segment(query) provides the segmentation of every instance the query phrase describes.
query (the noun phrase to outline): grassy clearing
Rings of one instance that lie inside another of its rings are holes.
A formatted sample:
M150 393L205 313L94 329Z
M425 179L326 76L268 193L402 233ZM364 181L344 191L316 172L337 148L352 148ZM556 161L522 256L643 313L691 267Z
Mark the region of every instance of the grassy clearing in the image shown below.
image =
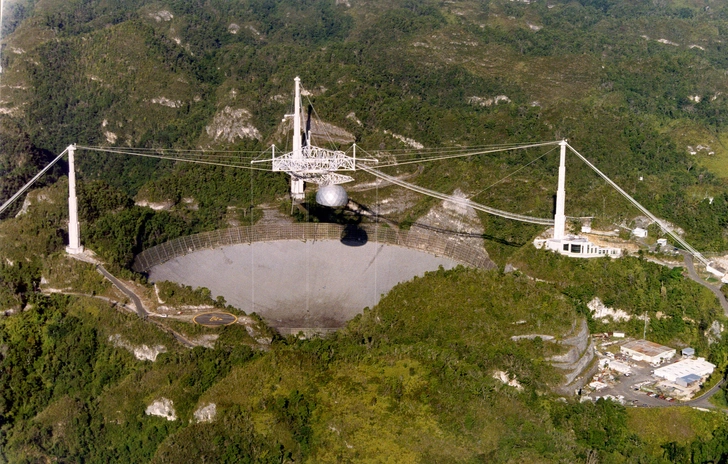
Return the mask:
M660 454L660 445L670 442L676 442L680 444L685 444L698 439L709 439L713 431L727 420L722 413L701 411L688 407L670 407L666 408L627 408L628 425L650 448L652 454Z
M200 397L200 404L212 402L224 407L236 404L241 406L245 409L256 409L264 403L266 396L286 394L295 390L304 390L311 383L310 360L306 360L304 356L286 353L274 352L267 356L240 367L233 368L227 377L217 383Z
M78 401L66 395L53 402L36 416L33 420L40 424L48 426L55 426L61 429L54 432L63 434L62 428L68 425L67 422L73 419L78 413L80 406Z
M312 459L317 462L340 462L344 460L375 460L384 455L392 462L418 462L421 455L438 456L458 460L466 458L468 453L461 449L456 435L442 427L431 407L421 402L421 396L429 393L429 370L413 359L401 359L392 363L348 365L340 365L331 374L331 381L318 391L317 398L321 412L315 416L315 441L321 445Z
M722 179L728 179L728 131L723 131L718 136L713 138L713 143L710 144L711 150L715 152L713 155L709 155L704 151L700 152L697 156L700 163L713 173Z

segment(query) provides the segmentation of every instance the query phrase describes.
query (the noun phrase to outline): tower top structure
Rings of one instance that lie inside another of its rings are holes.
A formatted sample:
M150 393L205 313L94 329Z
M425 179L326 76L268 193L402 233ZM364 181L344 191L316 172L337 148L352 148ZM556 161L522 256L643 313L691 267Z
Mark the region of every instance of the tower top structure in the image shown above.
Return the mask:
M353 148L353 156L348 156L344 151L326 149L313 145L311 137L310 114L304 130L302 119L301 89L300 78L296 77L294 81L294 108L292 114L286 114L283 120L293 118L292 150L280 156L275 157L275 147L273 147L272 170L287 172L291 177L291 198L296 201L304 200L304 183L314 183L325 187L349 182L353 180L351 176L340 174L336 171L356 171L356 147Z

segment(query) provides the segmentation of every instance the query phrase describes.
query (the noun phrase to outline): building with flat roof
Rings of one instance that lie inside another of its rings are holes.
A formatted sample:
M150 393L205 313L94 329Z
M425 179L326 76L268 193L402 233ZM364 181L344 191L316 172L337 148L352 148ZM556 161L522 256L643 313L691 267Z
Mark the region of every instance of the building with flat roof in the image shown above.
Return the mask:
M687 357L691 357L695 355L695 351L694 348L688 347L686 348L684 348L681 350L682 356Z
M609 369L617 373L622 374L627 376L631 374L631 367L627 364L617 361L611 361L608 365Z
M676 356L676 350L656 343L645 340L635 340L626 343L619 348L621 352L637 361L644 361L653 364L658 364L666 360L671 359Z
M705 379L714 371L715 365L707 361L703 358L695 359L684 359L672 364L659 368L654 371L654 375L677 384L678 379L684 378L693 375L699 376L701 379Z
M690 374L685 376L677 378L675 382L678 385L682 387L691 387L699 383L702 379L701 377L695 374Z
M579 236L569 235L559 239L534 239L534 245L538 248L546 247L563 255L571 257L584 258L592 258L606 256L614 258L621 256L621 249L613 247L605 247L594 244L589 241L587 237Z
M632 230L632 233L635 237L640 238L646 238L648 234L648 232L646 229L640 228L639 227Z

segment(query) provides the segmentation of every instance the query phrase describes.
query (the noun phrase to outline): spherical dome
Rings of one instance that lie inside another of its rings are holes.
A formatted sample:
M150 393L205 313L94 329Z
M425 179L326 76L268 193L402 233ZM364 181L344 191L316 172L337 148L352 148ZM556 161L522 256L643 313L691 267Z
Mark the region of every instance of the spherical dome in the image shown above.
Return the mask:
M316 202L321 205L335 208L345 206L348 202L348 196L345 189L339 185L326 185L324 186L320 186L316 195Z

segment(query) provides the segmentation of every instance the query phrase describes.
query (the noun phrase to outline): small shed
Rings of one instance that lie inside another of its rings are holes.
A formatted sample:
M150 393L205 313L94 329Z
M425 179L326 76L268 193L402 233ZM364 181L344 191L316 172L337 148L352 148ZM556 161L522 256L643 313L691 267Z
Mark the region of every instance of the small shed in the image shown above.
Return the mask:
M688 374L688 375L677 378L675 382L678 385L684 387L690 387L700 382L702 378L696 374Z
M683 357L693 357L695 354L695 349L690 347L686 347L681 350L681 353Z
M640 228L639 227L632 230L632 233L635 237L640 238L646 238L648 234L648 232L646 229Z

